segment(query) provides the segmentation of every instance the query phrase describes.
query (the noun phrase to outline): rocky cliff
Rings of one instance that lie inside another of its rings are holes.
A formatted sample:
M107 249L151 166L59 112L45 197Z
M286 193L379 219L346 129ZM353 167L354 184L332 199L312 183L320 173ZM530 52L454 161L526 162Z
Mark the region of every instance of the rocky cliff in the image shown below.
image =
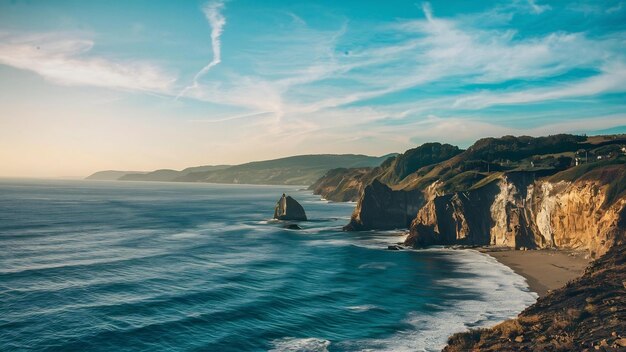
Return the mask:
M358 203L349 224L343 228L347 231L355 231L371 229L391 229L406 228L410 223L421 206L423 202L422 193L416 190L411 191L399 190L393 190L376 179L364 189L363 194Z
M398 229L409 228L410 232L405 244L413 246L442 245L494 245L528 249L554 247L589 250L594 257L603 254L613 244L625 222L626 190L626 158L622 149L626 144L626 136L585 137L568 135L540 137L509 137L481 139L465 151L438 144L426 144L384 162L381 166L368 170L340 170L317 183L322 193L353 198L356 189L360 189L357 206L345 230Z
M620 235L626 221L626 197L619 185L608 181L624 179L626 172L624 163L597 168L574 181L565 180L559 173L549 178L538 178L535 172L502 173L485 184L467 191L438 195L440 183L435 182L423 192L427 200L410 225L410 234L406 240L406 245L419 246L438 244L490 245L530 249L552 247L589 250L593 257L605 253ZM612 196L617 191L618 196Z
M340 168L331 170L309 187L316 194L333 201L357 201L365 191L365 187L375 180L388 185L396 185L410 175L425 167L450 159L463 151L457 147L449 144L433 143L426 143L418 147L408 150L401 154L389 155L380 165L370 168Z
M309 187L308 189L313 191L313 194L320 195L325 199L336 202L357 201L365 186L372 181L372 168L338 168L330 170L322 177Z
M544 297L540 297L536 303L525 310L515 319L506 321L492 328L474 330L453 335L444 349L444 352L491 351L626 351L626 243L618 241L608 252L590 265L582 277L572 281Z

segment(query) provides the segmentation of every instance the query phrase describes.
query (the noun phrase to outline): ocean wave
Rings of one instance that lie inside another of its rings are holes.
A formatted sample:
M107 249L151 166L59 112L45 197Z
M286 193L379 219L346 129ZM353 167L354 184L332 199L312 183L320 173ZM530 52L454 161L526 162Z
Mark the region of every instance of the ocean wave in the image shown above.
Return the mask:
M370 263L363 264L358 267L360 269L368 269L385 270L389 268L398 265L392 262L372 262Z
M200 234L196 232L180 232L182 233L177 233L170 236L170 239L183 239L194 238L200 236Z
M346 309L357 312L364 312L372 310L382 310L382 308L376 305L359 305L355 306L352 306L346 307Z
M272 342L274 348L268 351L273 352L327 352L330 345L330 341L324 339L314 338L298 338L289 337L276 340Z
M32 195L80 201L66 206L72 211L61 211L52 203L42 201L37 207L8 201L3 204L37 220L30 223L15 217L7 225L11 233L0 237L6 255L0 257L0 315L5 327L0 334L0 350L55 348L67 350L187 350L288 351L439 350L451 333L472 327L489 325L514 315L535 299L523 279L491 258L475 251L442 249L387 251L387 245L402 241L406 234L396 231L340 232L352 205L316 201L306 205L312 219L298 232L282 231L282 223L269 219L281 187L189 185L134 185L107 182L98 190L53 187ZM85 204L93 197L105 200L102 204ZM317 197L297 193L298 200L310 200ZM155 196L155 191L167 190Z
M440 351L451 333L465 331L470 328L485 327L515 316L526 307L535 302L537 295L528 290L525 279L487 255L471 250L429 249L423 251L442 253L449 260L458 264L458 274L470 274L470 276L435 280L434 284L438 286L454 288L449 292L466 292L455 299L454 294L447 294L444 305L430 304L428 311L414 311L408 313L405 322L411 325L413 329L401 331L386 339L371 339L343 342L339 344L342 349L352 351L370 349L378 351ZM467 292L474 292L469 296Z

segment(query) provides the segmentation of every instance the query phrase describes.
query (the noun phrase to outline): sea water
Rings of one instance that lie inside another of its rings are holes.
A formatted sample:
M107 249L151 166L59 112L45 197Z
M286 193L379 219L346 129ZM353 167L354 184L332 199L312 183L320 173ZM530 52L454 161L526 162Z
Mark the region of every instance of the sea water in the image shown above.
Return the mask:
M400 231L347 233L340 230L347 222L355 204L326 202L301 187L164 183L38 180L4 180L0 180L0 351L308 351L434 351L442 348L450 334L473 327L488 326L517 314L536 299L524 279L486 255L470 250L441 249L389 251L387 245L402 241L405 235ZM284 229L285 223L272 220L274 204L284 192L303 204L310 221L298 223L302 230Z

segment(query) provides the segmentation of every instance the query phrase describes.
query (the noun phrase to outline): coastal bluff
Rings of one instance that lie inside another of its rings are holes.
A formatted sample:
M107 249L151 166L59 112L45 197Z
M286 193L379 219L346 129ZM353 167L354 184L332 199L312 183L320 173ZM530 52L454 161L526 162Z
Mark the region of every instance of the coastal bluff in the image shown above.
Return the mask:
M519 249L561 248L587 250L593 258L604 254L617 241L623 239L626 227L626 197L614 195L614 186L608 180L623 180L626 174L625 165L609 165L574 181L568 180L561 175L543 180L530 181L535 177L529 173L502 174L485 186L472 190L437 196L438 184L434 184L425 191L426 203L418 212L410 227L410 233L405 242L406 245L420 247L437 244L489 245L511 247Z
M343 198L342 191L351 196L358 187L359 193L356 206L349 223L343 229L347 231L405 229L410 231L404 245L416 247L436 245L500 246L521 249L560 248L588 251L594 259L605 253L617 241L624 238L626 224L626 135L597 136L591 137L564 134L544 137L511 136L481 139L465 151L444 144L430 143L407 151L368 171L347 169L330 171L326 179L318 180L316 189L337 198Z
M516 318L487 329L474 329L451 336L444 351L626 351L626 269L626 135L584 136L563 134L544 137L511 136L481 139L467 149L442 160L436 157L442 155L433 144L412 149L369 170L343 169L333 170L315 183L314 192L328 199L326 195L338 199L354 198L357 202L349 223L343 229L347 231L394 229L409 229L404 245L417 248L438 245L492 246L499 249L564 249L588 253L585 257L595 259L580 278L570 281L561 288L549 290ZM527 261L533 260L529 252L516 251ZM427 153L433 153L430 163L421 163L416 160L429 160Z
M276 204L274 212L274 219L283 220L306 221L307 217L304 208L294 199L290 196L283 194Z

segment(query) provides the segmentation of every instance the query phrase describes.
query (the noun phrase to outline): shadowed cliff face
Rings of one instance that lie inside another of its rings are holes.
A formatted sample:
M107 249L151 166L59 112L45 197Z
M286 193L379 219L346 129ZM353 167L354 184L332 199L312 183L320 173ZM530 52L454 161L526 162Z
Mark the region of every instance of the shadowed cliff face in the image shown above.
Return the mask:
M493 225L489 204L493 203L499 190L495 184L490 184L478 190L442 195L438 195L440 183L436 182L429 186L424 193L428 201L420 209L410 227L410 234L405 244L418 247L440 244L489 245L491 242L490 229Z
M343 228L347 231L355 231L373 229L390 229L407 228L417 213L423 202L422 192L415 190L416 191L393 190L378 180L374 180L371 184L367 186L364 190L351 219L350 223Z
M445 352L489 351L624 351L626 347L626 266L626 244L619 240L608 252L590 265L582 277L572 281L544 297L540 297L536 303L525 310L515 319L506 321L492 328L474 330L453 335L444 349Z

